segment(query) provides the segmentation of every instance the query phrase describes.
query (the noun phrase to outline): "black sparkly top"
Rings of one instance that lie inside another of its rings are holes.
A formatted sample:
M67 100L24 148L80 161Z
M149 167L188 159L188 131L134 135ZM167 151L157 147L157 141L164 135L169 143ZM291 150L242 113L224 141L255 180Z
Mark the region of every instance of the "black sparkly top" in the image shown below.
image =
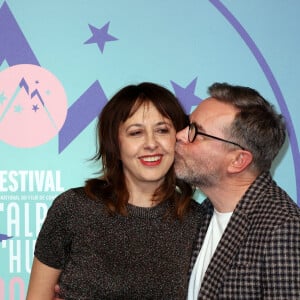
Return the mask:
M201 218L201 206L193 200L190 210L182 221L171 218L165 218L166 209L173 204L165 201L152 208L145 208L128 205L128 216L109 215L103 203L92 200L87 197L83 188L75 188L67 191L57 197L50 208L37 240L35 251L35 256L46 265L62 270L59 282L61 287L62 295L65 300L102 299L124 299L128 300L141 299L173 300L186 298L187 286L187 276L193 245L199 229Z

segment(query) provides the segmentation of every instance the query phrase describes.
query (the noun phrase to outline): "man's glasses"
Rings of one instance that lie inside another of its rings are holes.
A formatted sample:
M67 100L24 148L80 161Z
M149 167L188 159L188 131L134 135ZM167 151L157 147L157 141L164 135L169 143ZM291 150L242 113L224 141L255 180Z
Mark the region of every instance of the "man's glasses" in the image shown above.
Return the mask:
M245 148L240 145L239 144L228 140L222 139L222 138L211 135L201 132L197 130L197 126L195 123L191 123L187 126L189 126L188 135L188 140L190 143L194 142L195 139L197 135L201 135L204 136L220 141L232 144L236 146L237 146L243 150L245 150Z

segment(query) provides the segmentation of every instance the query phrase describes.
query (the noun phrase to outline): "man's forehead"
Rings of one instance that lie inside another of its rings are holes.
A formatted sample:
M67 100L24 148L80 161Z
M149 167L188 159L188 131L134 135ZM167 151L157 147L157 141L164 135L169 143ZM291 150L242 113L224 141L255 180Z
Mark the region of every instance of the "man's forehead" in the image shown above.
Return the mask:
M190 120L194 122L199 123L211 121L213 122L218 121L232 121L237 111L232 105L217 100L213 98L207 98L202 101L192 113L190 117Z

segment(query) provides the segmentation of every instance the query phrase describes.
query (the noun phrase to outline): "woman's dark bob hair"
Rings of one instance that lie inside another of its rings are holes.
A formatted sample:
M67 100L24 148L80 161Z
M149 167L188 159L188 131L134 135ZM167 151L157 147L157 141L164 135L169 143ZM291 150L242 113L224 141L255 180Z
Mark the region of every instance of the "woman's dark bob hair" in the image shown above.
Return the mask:
M153 83L145 82L140 84L127 86L118 91L105 106L99 116L97 128L97 137L99 145L94 159L99 162L102 158L102 167L100 171L101 177L98 179L90 179L86 181L85 190L90 198L103 201L107 207L110 213L127 214L126 204L128 203L129 195L125 181L122 163L120 159L119 138L119 127L123 123L136 112L141 105L151 102L161 114L163 116L171 120L176 131L183 129L187 124L187 117L177 98L168 89ZM161 202L171 199L174 203L173 214L180 219L188 208L193 191L190 185L176 178L173 164L166 175L163 183L155 192L153 196L153 201Z

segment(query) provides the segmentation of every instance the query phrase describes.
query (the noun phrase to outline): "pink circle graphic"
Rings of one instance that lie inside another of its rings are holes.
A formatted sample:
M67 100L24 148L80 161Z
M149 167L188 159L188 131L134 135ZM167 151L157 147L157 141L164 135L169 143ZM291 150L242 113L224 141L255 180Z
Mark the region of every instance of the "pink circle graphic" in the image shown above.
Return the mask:
M67 98L63 87L59 80L51 73L47 70L39 66L28 64L20 64L8 68L0 73L0 139L13 146L24 148L30 148L44 144L57 135L65 121L67 113Z

